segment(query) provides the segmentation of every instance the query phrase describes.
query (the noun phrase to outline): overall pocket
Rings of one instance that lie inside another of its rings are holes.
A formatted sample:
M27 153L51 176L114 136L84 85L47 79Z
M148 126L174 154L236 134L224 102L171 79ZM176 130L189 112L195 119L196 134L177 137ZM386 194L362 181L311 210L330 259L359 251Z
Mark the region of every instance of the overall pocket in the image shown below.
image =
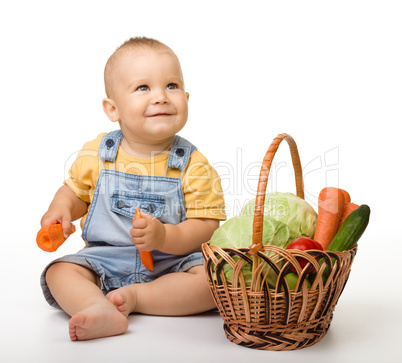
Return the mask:
M115 190L111 197L111 205L110 209L115 213L129 217L134 218L136 208L140 208L140 210L153 216L157 218L161 217L165 208L166 203L166 199L164 196L155 194L130 192Z

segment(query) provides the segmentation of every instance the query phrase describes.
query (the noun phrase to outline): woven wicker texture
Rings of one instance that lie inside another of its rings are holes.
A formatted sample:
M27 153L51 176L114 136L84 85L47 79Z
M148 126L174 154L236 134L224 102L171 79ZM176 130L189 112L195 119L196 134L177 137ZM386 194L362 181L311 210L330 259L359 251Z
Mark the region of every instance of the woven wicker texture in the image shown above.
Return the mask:
M296 144L289 134L280 134L273 141L265 155L261 169L257 192L253 226L252 245L248 248L236 249L222 248L206 243L202 246L205 266L211 291L224 323L224 328L227 338L234 343L255 349L272 350L293 350L309 346L319 341L326 333L330 325L335 307L348 278L357 247L349 251L336 252L324 251L303 251L293 252L274 246L263 246L262 241L263 211L268 177L273 158L282 140L286 140L290 148L295 175L296 193L299 197L304 198L304 191L301 165ZM298 276L294 286L284 277L289 273L292 265ZM252 265L252 278L242 275L245 265ZM305 258L310 263L302 270L297 258ZM274 287L272 281L276 282Z

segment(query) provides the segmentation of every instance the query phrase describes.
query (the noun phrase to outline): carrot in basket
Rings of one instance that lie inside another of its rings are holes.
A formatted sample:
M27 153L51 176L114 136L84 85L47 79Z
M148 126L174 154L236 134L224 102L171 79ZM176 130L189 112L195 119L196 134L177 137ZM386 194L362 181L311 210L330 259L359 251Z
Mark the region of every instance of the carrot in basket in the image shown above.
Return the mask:
M314 240L321 244L325 251L330 244L338 229L339 221L340 221L345 203L345 198L344 194L340 189L332 187L327 187L322 189L319 195L318 202L318 215L316 228L314 238Z
M345 199L345 203L349 203L351 202L351 198L349 193L346 190L340 189L344 195Z
M345 203L341 217L340 222L339 220L338 230L340 226L344 221L349 214L353 211L359 207L360 206L354 203L348 202L350 203Z
M153 256L151 252L147 251L140 251L140 255L141 261L145 267L149 270L153 271ZM134 220L136 220L142 218L139 207L135 209L135 213Z

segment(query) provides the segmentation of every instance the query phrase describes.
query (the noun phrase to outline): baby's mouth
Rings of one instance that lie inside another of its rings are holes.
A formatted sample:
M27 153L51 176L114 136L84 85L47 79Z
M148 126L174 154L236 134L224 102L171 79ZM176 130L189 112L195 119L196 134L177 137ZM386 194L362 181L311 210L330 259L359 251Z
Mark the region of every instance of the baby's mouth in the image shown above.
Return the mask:
M176 113L172 110L166 107L154 107L152 110L152 108L146 111L145 114L146 117L167 117L171 116Z
M154 114L150 114L146 116L152 118L165 117L169 117L173 115L169 113L156 113Z

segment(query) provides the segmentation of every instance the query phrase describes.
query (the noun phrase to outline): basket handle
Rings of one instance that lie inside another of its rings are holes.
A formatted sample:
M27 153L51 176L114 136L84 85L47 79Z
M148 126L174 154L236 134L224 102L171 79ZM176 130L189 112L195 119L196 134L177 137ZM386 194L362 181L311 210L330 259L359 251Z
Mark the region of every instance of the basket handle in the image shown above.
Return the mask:
M264 207L265 197L269 173L273 158L282 140L286 140L290 149L295 176L296 188L296 195L304 200L304 191L302 169L297 146L293 138L289 134L283 133L277 136L272 142L264 158L260 172L256 198L253 225L252 245L250 247L250 252L255 255L263 249L262 239L264 214Z

